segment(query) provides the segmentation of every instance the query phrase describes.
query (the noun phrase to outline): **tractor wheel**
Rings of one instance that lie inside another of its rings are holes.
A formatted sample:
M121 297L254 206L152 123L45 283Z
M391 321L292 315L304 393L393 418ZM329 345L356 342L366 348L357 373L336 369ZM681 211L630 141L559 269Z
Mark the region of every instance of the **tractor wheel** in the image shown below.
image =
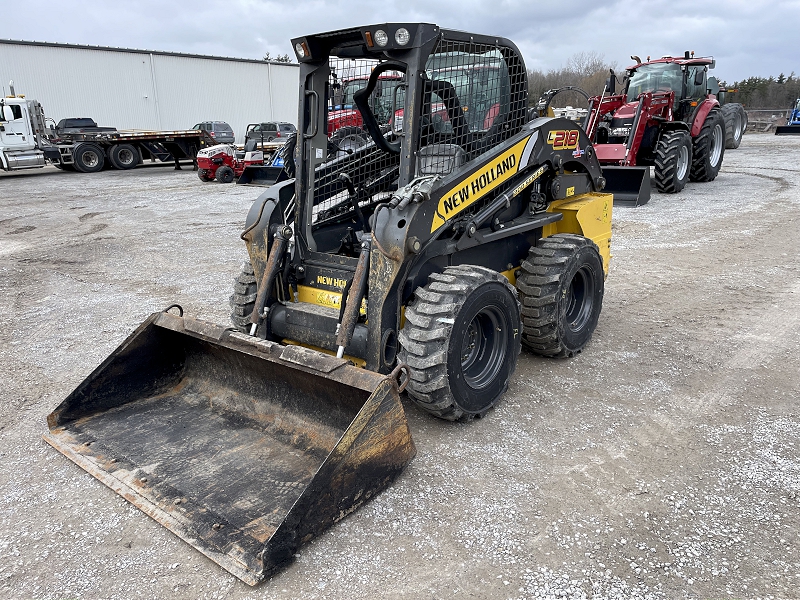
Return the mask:
M416 404L437 417L452 421L463 421L484 415L502 396L515 369L520 349L520 310L514 289L500 273L480 266L463 265L446 268L443 273L432 273L427 284L418 288L405 313L405 324L399 336L400 346L399 361L409 366L410 374L407 391Z
M693 156L689 180L701 182L707 182L715 179L722 165L725 147L725 126L722 112L716 108L711 110L707 116L698 136L693 141Z
M215 178L218 182L223 183L230 183L234 181L235 175L233 169L227 165L223 165L217 169Z
M685 131L672 131L663 134L656 147L655 172L654 182L657 190L662 193L676 193L681 191L688 180L692 156L692 144L690 134Z
M242 264L240 273L234 280L234 290L232 295L230 296L229 303L232 310L231 315L231 321L237 330L246 333L250 331L250 317L252 313L257 293L257 283L251 263L248 259Z
M109 161L114 168L121 170L127 170L135 168L139 164L140 160L139 153L136 147L130 144L118 144L111 147L108 151L108 155Z
M73 157L75 169L81 172L88 173L97 172L103 169L105 160L103 151L99 146L89 143L79 143L73 150Z
M525 347L536 354L554 357L570 357L580 352L589 341L596 327L601 310L604 291L604 277L602 260L597 247L590 239L572 234L557 234L539 240L536 246L531 248L528 257L522 263L517 285L522 303L522 342Z
M330 138L337 156L344 156L349 154L368 143L371 139L367 133L359 127L351 126L339 128Z
M726 104L721 108L725 126L725 149L736 149L740 145L744 129L744 121L742 115L742 108L740 104Z
M209 169L198 169L198 176L202 181L207 182L213 181L215 176L211 172Z

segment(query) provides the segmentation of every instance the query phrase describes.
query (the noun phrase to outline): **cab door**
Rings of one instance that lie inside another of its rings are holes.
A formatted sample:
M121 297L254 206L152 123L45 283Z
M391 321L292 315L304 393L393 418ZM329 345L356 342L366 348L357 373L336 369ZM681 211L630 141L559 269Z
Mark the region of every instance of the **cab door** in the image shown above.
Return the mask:
M35 141L30 132L29 122L27 118L27 112L23 110L22 106L18 104L13 104L9 105L3 104L0 116L0 145L9 151L17 150L32 149L35 145Z

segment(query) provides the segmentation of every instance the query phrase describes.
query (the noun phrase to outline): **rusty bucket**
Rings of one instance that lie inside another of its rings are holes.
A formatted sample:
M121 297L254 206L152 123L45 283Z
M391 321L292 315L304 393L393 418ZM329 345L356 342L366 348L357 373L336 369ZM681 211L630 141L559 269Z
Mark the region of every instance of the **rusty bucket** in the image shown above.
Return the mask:
M343 360L308 349L259 340L219 326L163 312L152 315L48 416L49 432L44 439L85 470L221 566L250 585L257 584L291 558L301 544L313 538L389 485L414 456L415 450L399 395L398 372L389 377L358 368Z

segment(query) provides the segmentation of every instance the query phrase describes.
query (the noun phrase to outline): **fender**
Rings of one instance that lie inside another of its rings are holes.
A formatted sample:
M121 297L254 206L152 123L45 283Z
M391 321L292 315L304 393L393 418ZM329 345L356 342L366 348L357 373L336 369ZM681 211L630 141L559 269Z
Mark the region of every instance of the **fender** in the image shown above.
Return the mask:
M700 105L695 115L690 134L692 138L697 137L708 115L712 109L719 106L719 102L715 98L707 97Z
M274 185L263 192L253 203L248 213L245 223L245 228L240 237L245 243L256 278L260 280L267 261L268 249L272 240L270 231L271 225L285 223L285 209L289 207L294 196L295 179L291 179ZM280 206L283 210L274 210Z

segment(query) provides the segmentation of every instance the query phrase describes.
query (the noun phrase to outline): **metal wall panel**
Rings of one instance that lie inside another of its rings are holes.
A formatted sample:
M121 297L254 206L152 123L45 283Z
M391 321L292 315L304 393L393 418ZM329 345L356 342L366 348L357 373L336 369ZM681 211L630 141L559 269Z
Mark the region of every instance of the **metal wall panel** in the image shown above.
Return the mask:
M296 124L298 111L298 66L292 65L153 52L47 44L34 44L0 40L0 83L8 94L8 81L14 79L16 93L40 100L47 116L57 120L69 117L93 117L100 125L128 129L166 130L191 128L195 123L208 120L226 121L233 127L238 142L243 140L246 124L268 120L288 121Z

